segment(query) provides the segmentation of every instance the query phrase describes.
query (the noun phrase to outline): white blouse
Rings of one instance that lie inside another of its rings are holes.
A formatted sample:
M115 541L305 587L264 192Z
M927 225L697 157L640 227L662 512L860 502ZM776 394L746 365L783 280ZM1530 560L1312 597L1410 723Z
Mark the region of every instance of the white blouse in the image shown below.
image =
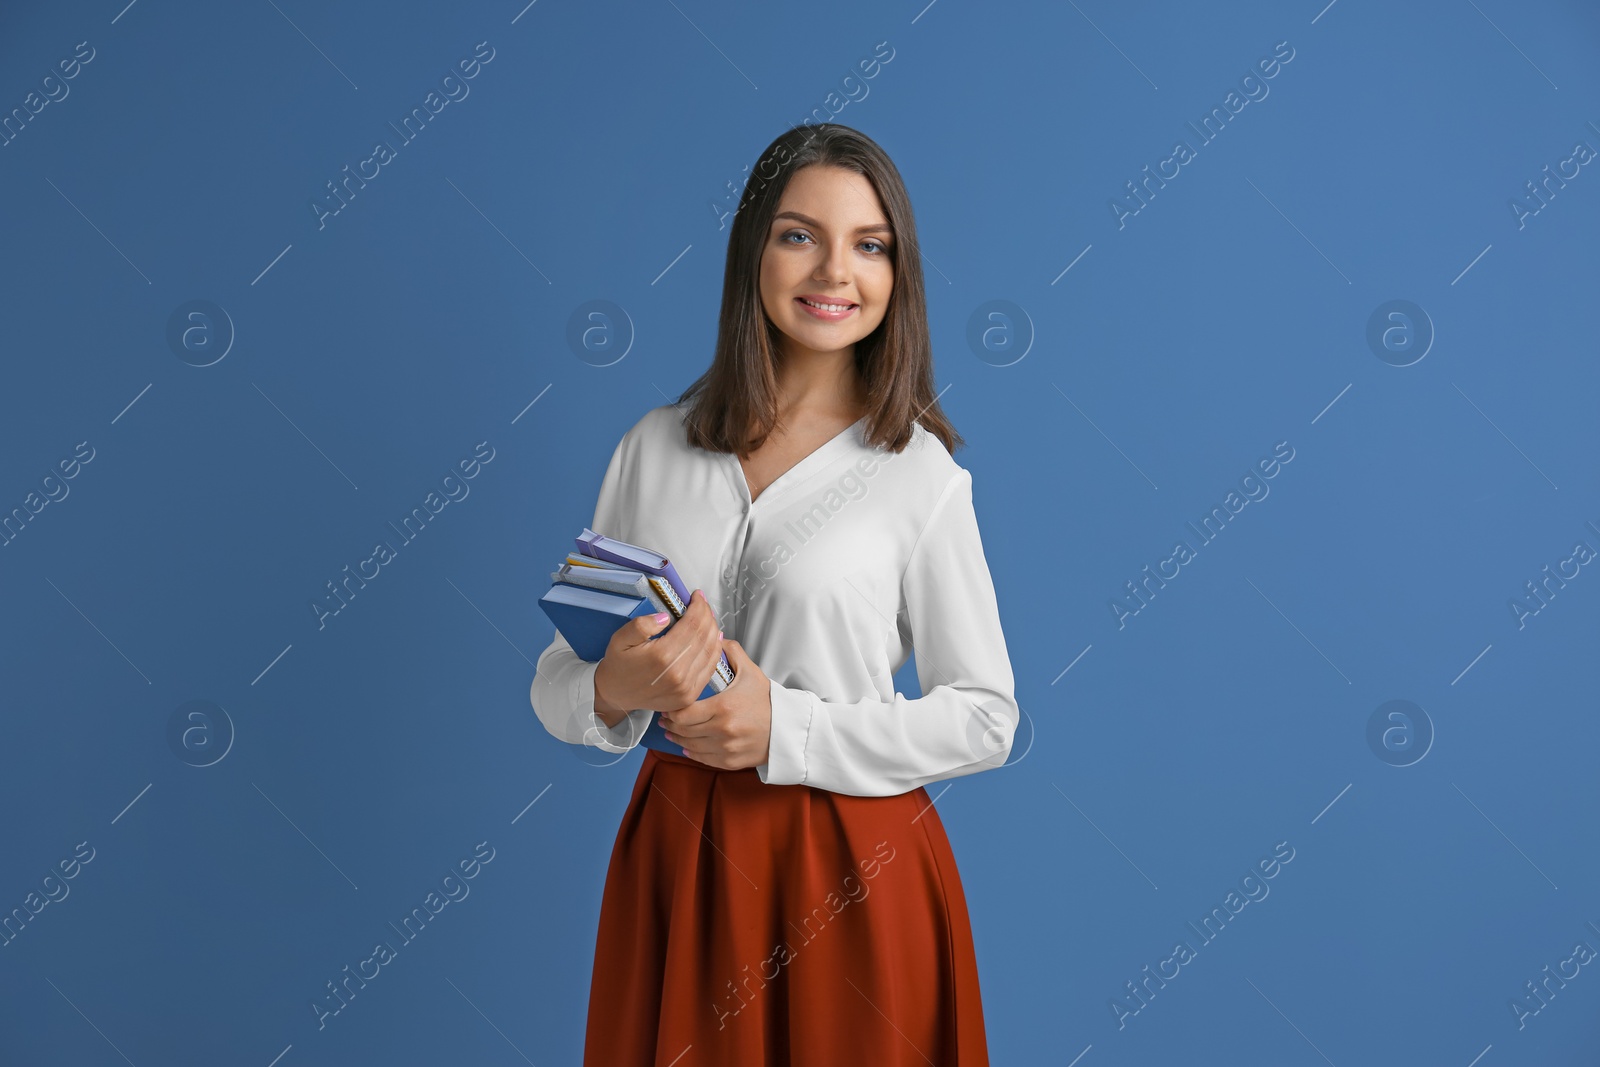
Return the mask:
M867 447L864 417L810 454L766 487L753 502L738 456L689 446L680 408L670 403L648 411L617 444L603 480L590 529L657 551L672 561L688 589L702 588L725 635L737 640L771 680L770 758L756 769L765 784L800 784L860 796L890 795L1004 764L1020 716L1012 669L972 501L971 476L920 423L902 453ZM558 631L538 662L529 698L545 729L561 740L619 753L637 745L654 711L638 708L609 729L594 712L594 663L582 661ZM893 676L911 654L914 642L922 696L914 700L894 691Z

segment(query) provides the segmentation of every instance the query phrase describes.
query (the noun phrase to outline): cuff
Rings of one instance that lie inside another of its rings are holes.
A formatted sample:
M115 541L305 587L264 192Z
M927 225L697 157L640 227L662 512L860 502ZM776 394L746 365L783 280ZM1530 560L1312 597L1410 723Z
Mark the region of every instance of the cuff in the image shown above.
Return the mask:
M648 726L653 712L648 709L638 709L630 712L613 727L608 727L595 711L594 678L598 665L597 661L585 663L575 676L573 699L576 710L576 719L582 731L582 743L609 752L627 752L638 745Z
M804 784L806 778L805 745L815 707L815 697L808 691L788 688L769 678L771 698L771 724L768 761L756 767L762 783L778 785Z

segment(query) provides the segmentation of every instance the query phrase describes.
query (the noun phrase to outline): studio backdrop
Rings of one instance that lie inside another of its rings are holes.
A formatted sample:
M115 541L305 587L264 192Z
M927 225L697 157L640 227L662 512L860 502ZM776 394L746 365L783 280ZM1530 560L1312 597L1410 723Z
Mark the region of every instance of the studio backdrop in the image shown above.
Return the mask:
M761 149L791 125L832 121L863 130L896 160L916 209L940 403L959 431L1023 713L1007 765L927 787L957 855L970 912L995 1064L1580 1065L1600 1054L1600 857L1596 856L1600 562L1595 295L1600 276L1600 16L1579 0L1192 4L879 2L826 7L702 0L430 4L111 2L8 5L0 20L0 190L4 196L0 434L0 594L6 603L0 777L0 1059L9 1064L575 1064L580 1056L605 865L641 759L557 742L529 705L534 663L555 632L537 601L592 512L612 447L647 410L670 402L710 364L729 232ZM914 658L895 685L918 696Z

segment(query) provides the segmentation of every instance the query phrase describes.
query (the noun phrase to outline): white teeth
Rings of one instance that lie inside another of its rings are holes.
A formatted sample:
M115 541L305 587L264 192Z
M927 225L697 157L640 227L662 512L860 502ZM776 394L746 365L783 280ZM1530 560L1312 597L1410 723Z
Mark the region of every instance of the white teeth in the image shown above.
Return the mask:
M799 298L809 306L815 307L823 310L836 311L845 311L854 305L846 304L839 305L833 304L821 304L808 300L805 298Z

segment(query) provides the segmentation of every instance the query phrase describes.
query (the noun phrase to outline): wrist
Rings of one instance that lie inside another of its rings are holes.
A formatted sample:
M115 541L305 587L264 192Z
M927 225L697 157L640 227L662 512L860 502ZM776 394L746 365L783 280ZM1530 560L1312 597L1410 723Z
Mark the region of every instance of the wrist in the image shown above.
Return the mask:
M594 710L597 716L608 728L616 726L627 713L627 709L622 708L610 700L603 691L602 670L598 665L593 676L594 690Z

